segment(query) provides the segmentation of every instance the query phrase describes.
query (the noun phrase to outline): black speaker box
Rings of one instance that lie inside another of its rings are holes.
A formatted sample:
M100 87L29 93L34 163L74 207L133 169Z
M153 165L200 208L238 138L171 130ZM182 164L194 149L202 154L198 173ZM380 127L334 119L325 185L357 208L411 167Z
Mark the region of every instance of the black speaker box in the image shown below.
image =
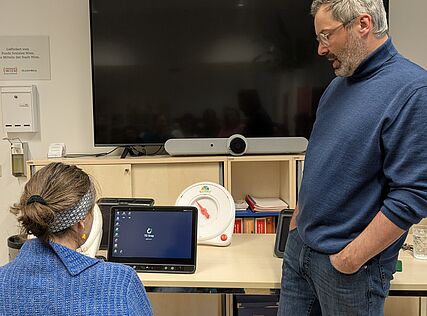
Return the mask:
M274 251L275 255L280 258L283 258L287 237L288 236L290 220L291 220L293 212L293 209L285 209L280 212L278 219L276 234L275 244Z

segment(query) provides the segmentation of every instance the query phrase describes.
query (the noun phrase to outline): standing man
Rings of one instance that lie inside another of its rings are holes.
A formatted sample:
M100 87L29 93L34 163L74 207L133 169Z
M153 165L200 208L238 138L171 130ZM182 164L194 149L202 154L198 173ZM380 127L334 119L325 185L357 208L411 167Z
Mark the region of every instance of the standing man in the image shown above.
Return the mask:
M279 316L330 315L382 315L399 250L411 225L427 216L427 72L398 53L389 37L385 11L382 0L314 0L311 7L318 43L318 54L329 59L337 77L330 84L321 98L305 159L305 169L297 208L292 219L284 257Z

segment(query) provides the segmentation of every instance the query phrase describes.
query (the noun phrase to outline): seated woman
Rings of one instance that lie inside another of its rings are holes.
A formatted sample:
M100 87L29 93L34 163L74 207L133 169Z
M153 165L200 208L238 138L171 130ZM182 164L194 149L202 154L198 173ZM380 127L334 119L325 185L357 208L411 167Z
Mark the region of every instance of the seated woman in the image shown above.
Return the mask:
M19 203L15 204L10 210L16 215L25 233L38 237L25 242L15 260L0 268L0 315L152 315L151 306L143 285L133 269L124 265L106 262L86 256L77 251L84 243L91 231L96 192L88 175L77 167L58 163L51 163L34 174L27 183Z

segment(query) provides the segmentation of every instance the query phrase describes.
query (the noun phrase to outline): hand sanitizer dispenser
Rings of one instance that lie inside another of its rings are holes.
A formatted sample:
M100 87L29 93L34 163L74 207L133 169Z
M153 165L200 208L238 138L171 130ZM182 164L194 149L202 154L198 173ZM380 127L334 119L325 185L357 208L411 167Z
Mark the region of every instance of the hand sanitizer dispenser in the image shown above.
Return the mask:
M11 143L11 148L12 170L12 175L16 177L25 177L26 175L26 165L28 149L28 144L25 142L15 142Z

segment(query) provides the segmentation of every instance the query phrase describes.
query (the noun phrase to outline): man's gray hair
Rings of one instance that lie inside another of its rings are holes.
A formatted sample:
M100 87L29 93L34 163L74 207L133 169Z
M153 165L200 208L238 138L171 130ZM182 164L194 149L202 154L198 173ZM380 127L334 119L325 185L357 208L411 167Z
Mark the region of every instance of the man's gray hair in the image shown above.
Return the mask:
M334 19L344 24L350 21L354 18L364 13L368 14L372 17L373 25L373 32L378 39L388 34L388 27L385 9L382 0L313 0L311 7L311 15L314 17L322 5L326 5L328 10L330 10Z

